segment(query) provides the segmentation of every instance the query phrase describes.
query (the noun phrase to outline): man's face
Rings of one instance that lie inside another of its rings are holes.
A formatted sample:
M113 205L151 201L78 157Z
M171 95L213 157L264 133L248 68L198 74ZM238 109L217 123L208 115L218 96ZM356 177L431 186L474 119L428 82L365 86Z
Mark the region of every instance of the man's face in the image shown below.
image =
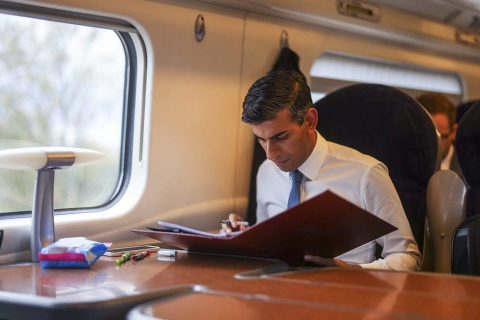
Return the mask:
M441 137L440 142L440 146L439 146L442 159L445 157L448 152L450 146L455 138L455 131L450 129L448 116L442 113L432 114L432 118Z
M274 119L258 124L251 125L253 133L258 139L265 152L268 159L272 161L283 171L287 172L297 169L308 157L314 148L316 141L316 134L315 130L317 119L317 113L315 109L311 108L306 113L304 122L300 125L292 119L290 111L287 109L280 111Z

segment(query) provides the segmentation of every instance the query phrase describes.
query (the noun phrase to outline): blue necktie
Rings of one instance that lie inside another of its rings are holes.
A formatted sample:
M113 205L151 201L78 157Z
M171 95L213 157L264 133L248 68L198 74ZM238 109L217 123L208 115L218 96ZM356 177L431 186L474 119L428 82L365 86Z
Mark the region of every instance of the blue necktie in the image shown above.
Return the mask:
M303 178L303 174L298 170L294 170L294 171L289 172L290 177L292 181L292 184L289 196L287 208L290 208L300 203L300 186Z

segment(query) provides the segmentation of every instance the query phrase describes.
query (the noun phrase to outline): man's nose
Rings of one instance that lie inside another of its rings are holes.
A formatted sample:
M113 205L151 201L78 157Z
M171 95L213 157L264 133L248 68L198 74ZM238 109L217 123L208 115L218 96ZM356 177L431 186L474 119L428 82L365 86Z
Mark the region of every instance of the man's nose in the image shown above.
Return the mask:
M273 141L267 140L265 146L265 150L267 159L272 160L276 159L276 158L279 153L279 149L277 144Z

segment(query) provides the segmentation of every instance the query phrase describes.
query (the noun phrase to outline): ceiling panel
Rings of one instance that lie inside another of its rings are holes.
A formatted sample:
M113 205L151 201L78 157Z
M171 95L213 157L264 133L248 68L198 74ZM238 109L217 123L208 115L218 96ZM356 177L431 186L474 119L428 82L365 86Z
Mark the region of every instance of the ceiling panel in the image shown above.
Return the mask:
M449 24L461 29L473 32L480 32L480 0L404 0L400 1L396 0L370 0L369 2L380 5L383 5L401 10L436 21Z

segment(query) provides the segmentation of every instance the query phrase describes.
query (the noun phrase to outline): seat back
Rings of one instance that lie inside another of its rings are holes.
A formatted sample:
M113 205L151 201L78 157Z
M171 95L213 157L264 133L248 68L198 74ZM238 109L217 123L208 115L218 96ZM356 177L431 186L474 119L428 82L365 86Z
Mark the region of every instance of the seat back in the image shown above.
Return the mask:
M429 115L417 101L401 91L391 87L373 84L358 84L343 88L329 94L315 104L319 114L318 130L327 140L351 147L376 158L388 166L390 176L397 190L419 248L423 247L423 240L426 210L426 190L428 182L435 170L437 158L437 138L434 125Z
M466 111L459 122L456 137L456 148L458 160L468 186L466 197L466 214L467 218L457 229L454 235L452 243L452 273L471 274L480 275L480 124L480 102L477 102Z
M480 275L480 213L465 220L454 232L452 244L452 257L451 272L457 274Z
M461 103L457 106L456 119L456 123L458 124L461 120L462 119L464 114L476 103L480 100L472 100L470 101L469 101Z
M455 230L465 217L464 202L466 191L466 186L463 180L454 172L450 170L442 170L434 173L429 182L427 188L427 220L429 225L431 244L433 248L433 270L437 272L451 273L451 244Z
M466 199L466 213L467 217L472 216L476 214L480 214L480 102L476 102L463 116L458 125L455 144L456 148L457 156L460 166L464 175L464 178L468 185L468 189Z

